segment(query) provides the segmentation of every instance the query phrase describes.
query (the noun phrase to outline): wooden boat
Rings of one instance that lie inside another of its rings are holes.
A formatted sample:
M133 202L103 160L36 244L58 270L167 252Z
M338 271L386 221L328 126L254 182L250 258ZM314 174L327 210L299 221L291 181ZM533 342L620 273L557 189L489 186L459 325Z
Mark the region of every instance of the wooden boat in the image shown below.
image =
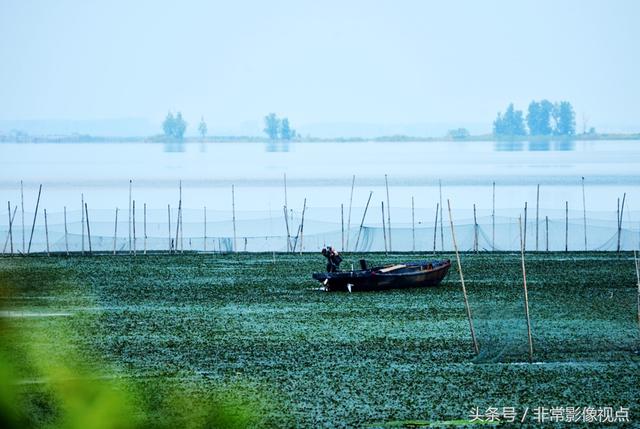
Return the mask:
M443 259L382 266L367 268L366 261L360 260L362 270L313 273L313 278L321 282L328 291L341 291L356 292L434 286L438 285L446 275L451 265L450 259Z

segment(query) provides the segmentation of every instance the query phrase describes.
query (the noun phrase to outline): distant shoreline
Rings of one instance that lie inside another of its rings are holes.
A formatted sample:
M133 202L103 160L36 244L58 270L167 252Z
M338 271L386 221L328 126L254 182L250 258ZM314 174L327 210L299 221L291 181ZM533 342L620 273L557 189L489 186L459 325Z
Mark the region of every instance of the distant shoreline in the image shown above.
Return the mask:
M572 136L497 136L489 134L481 135L473 135L463 138L454 138L449 136L435 137L429 137L397 135L373 137L369 138L361 137L345 137L327 138L301 137L290 140L271 140L265 137L255 136L223 136L189 137L179 140L168 140L164 136L130 137L115 137L84 135L77 134L48 136L36 136L24 135L20 136L0 135L0 143L156 143L171 144L194 143L270 143L275 144L298 143L321 143L330 142L334 143L393 142L472 142L521 142L570 141L619 140L640 140L640 133L613 133L609 134L580 134Z

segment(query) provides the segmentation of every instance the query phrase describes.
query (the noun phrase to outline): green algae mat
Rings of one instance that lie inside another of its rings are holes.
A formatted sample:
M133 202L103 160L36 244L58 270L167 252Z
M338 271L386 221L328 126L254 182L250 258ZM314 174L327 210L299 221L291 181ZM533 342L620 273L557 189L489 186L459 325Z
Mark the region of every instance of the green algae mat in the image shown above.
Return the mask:
M529 364L520 257L518 253L462 254L462 265L480 352L474 354L458 274L454 266L440 287L358 294L321 292L310 273L324 269L325 260L318 254L209 254L0 258L0 381L0 418L4 427L446 427L539 426L573 418L580 425L640 425L640 331L636 317L637 286L633 255L628 253L533 253L526 255L534 360ZM428 259L431 254L345 255L342 269L364 256L373 263Z

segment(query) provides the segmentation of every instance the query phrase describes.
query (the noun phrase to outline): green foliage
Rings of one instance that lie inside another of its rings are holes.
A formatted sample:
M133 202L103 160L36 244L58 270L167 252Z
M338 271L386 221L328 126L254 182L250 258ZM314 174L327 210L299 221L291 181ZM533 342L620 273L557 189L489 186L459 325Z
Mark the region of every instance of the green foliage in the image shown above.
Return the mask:
M290 126L288 118L284 118L281 120L280 133L280 137L281 139L286 141L291 140L294 136L295 138L295 130L291 129Z
M526 135L526 131L522 111L514 109L513 103L510 103L503 115L499 112L495 121L494 120L493 129L494 135L499 136L519 136Z
M265 125L264 131L270 139L274 140L278 139L280 128L280 120L274 113L270 113L264 117L264 121Z
M182 140L187 127L187 124L183 118L181 112L178 112L175 116L169 111L163 123L163 130L166 138L176 140Z
M456 140L461 139L465 139L469 137L470 135L469 131L465 128L459 128L455 129L449 130L447 136L452 139Z
M575 113L571 104L566 101L562 101L554 105L553 114L556 126L555 127L554 134L564 136L570 136L575 135L575 129L576 125L575 120Z
M207 125L205 122L203 117L201 117L201 120L198 126L198 130L200 134L201 138L205 138L207 134Z
M554 106L551 102L545 99L539 102L533 101L529 104L527 116L527 123L530 135L539 135L543 136L552 134L551 116Z
M264 117L265 128L263 130L271 140L275 140L280 139L286 141L291 140L297 136L295 130L290 127L289 119L285 117L286 118L279 119L275 113L271 113Z

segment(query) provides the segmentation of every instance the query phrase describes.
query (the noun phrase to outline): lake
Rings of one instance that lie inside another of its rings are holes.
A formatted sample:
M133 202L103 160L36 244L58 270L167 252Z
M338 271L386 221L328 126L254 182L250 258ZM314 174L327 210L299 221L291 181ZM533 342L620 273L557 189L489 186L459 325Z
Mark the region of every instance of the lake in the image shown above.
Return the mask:
M308 228L340 229L341 217L340 204L344 205L344 218L347 223L352 177L356 176L350 225L352 230L359 226L369 194L373 192L364 226L381 225L381 202L387 205L385 174L388 178L392 227L412 227L412 196L414 201L414 224L432 228L441 184L445 219L447 223L446 200L450 199L455 217L465 223L472 222L474 203L482 224L492 214L492 182L496 184L496 217L516 218L527 201L529 221L535 216L537 185L540 185L539 219L548 216L554 222L564 219L566 201L573 224L583 217L581 177L585 177L585 195L588 218L613 224L615 230L617 201L626 192L624 226L631 231L638 228L640 192L640 140L610 141L493 142L484 141L321 143L196 143L178 144L144 143L8 143L0 145L0 198L20 205L20 180L24 182L25 211L33 216L39 184L44 184L39 208L46 208L54 224L59 224L65 205L70 218L80 220L81 193L97 221L104 221L104 231L118 206L125 223L121 231L126 231L130 178L139 218L142 205L146 203L150 223L166 223L168 203L173 212L178 205L180 180L182 184L185 231L199 236L206 205L210 221L220 220L220 226L211 225L211 234L227 235L230 231L226 221L231 218L233 184L237 222L245 222L243 236L281 235L283 230L284 174L287 178L286 201L297 225L306 198ZM7 231L8 216L4 210L2 231Z

